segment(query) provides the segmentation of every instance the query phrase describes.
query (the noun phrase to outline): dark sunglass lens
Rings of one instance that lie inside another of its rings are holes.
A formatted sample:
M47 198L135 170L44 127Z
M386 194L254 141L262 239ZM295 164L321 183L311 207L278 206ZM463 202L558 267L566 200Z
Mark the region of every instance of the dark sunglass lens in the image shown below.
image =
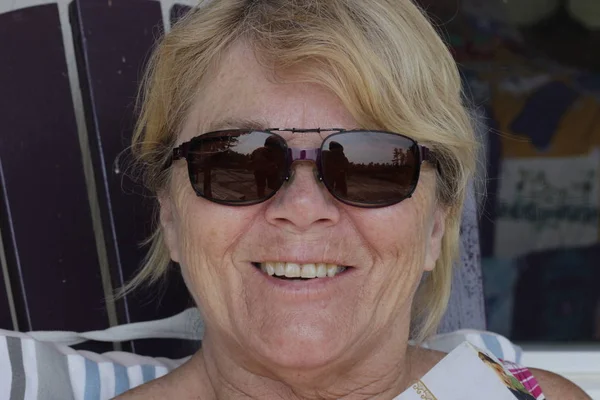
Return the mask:
M250 204L259 202L273 195L281 186L285 178L286 150L286 145L283 139L277 135L256 131L224 131L204 135L195 140L189 152L188 162L190 179L196 192L207 199L226 204Z
M322 170L324 182L337 198L351 204L366 206L377 206L394 204L403 200L412 194L418 179L419 167L419 153L417 144L410 139L393 133L366 131L362 132L355 131L332 135L326 139L322 148Z

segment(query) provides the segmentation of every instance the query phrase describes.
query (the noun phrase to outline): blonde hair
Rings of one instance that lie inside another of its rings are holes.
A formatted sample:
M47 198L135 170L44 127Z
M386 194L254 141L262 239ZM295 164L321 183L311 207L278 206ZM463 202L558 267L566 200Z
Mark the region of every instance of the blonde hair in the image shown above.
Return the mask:
M145 185L155 193L163 189L169 177L167 165L178 132L202 84L218 66L220 58L235 42L242 40L253 48L259 60L277 71L300 71L301 81L321 84L336 94L361 126L404 133L433 149L439 162L437 181L437 199L448 211L441 255L434 270L423 281L415 297L413 312L413 338L422 339L435 331L447 306L452 278L452 265L457 256L461 212L468 181L475 171L476 143L470 118L462 102L461 80L452 56L422 11L409 0L213 0L191 12L161 39L149 62L140 99L140 114L133 140L134 159L143 174ZM148 240L150 250L138 275L125 287L126 291L145 283L154 283L163 276L170 261L161 230L159 226Z

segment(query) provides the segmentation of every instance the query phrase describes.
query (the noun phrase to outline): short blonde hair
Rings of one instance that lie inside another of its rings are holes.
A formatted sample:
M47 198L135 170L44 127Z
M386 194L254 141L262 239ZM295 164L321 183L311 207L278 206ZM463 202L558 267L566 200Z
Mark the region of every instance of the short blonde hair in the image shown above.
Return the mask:
M165 169L178 133L202 84L218 66L221 56L236 42L242 40L251 45L258 59L278 71L301 71L301 81L318 83L335 93L361 126L404 133L433 149L439 162L437 181L437 199L448 211L441 255L434 270L423 281L415 298L412 317L413 337L422 339L435 332L448 303L452 276L452 265L457 256L461 212L468 181L475 171L476 144L469 114L463 105L460 75L451 54L421 10L409 0L211 0L192 11L161 39L149 62L140 97L140 114L133 140L134 159L143 175L145 185L155 194L165 187L170 171ZM161 229L158 225L148 242L151 248L139 273L125 288L129 290L143 283L154 283L164 275L170 261Z

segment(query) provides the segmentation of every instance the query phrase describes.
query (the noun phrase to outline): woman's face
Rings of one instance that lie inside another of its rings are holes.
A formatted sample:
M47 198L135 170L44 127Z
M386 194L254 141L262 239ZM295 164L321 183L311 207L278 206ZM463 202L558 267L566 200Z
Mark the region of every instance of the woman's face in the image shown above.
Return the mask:
M375 352L393 340L406 344L412 298L424 271L433 269L440 251L440 244L444 229L443 214L434 201L434 174L425 167L413 197L391 207L375 209L363 209L345 205L334 199L316 179L312 162L294 163L294 179L269 200L259 205L236 207L219 205L196 196L189 182L185 161L176 161L172 181L161 195L161 221L172 259L180 264L186 284L204 316L207 341L218 342L238 357L265 367L292 368L315 368L329 364L354 362L367 352ZM358 124L335 96L318 85L273 83L248 50L240 45L233 48L222 61L218 74L204 87L193 107L178 140L178 145L205 131L227 128L247 128L245 121L257 121L270 127L301 128L333 127L357 128ZM267 275L254 265L265 262L306 264L325 263L351 267L332 278L318 278L299 281L286 281ZM282 133L291 147L319 147L324 137L317 133Z

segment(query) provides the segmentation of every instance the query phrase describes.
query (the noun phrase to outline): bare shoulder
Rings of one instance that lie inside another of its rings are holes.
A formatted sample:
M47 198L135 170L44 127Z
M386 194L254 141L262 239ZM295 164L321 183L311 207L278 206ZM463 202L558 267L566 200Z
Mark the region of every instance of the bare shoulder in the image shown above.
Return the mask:
M115 398L117 400L156 400L168 398L170 383L169 385L170 376L168 375L162 377L128 391Z
M548 371L536 369L530 369L531 372L537 380L547 400L560 400L564 399L575 400L593 400L584 391L572 382L561 376Z

